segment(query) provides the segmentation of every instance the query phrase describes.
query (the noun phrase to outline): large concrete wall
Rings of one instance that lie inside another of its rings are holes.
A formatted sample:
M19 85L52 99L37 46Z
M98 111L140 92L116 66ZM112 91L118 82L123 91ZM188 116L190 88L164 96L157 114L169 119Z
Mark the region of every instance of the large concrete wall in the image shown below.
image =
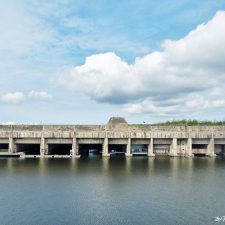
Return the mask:
M152 138L150 137L159 138L189 138L187 137L196 138L209 138L213 136L220 139L225 139L225 126L165 126L143 125L138 126L136 125L126 125L118 126L114 127L105 125L106 126L72 125L74 126L64 125L11 125L0 125L0 138L8 138L10 135L16 138L36 138L44 136L44 137L53 138L57 137L62 138L72 138L75 132L77 137L82 138L104 138L106 135L110 138Z
M130 125L121 120L120 122L113 123L112 121L105 125L0 125L0 143L5 143L9 144L9 153L15 153L17 144L40 144L40 155L43 156L48 153L48 144L72 144L71 155L76 157L78 150L78 144L103 144L103 155L109 156L108 147L111 144L123 144L127 145L127 156L131 156L130 149L133 144L143 144L148 145L148 155L153 157L153 149L158 147L156 145L166 145L170 147L169 155L173 156L182 155L191 156L193 152L192 149L192 145L204 144L208 147L198 152L208 155L214 155L215 151L215 145L217 145L217 153L220 145L225 145L225 126L167 126L145 125ZM195 149L195 154L199 150ZM225 149L222 146L221 149Z

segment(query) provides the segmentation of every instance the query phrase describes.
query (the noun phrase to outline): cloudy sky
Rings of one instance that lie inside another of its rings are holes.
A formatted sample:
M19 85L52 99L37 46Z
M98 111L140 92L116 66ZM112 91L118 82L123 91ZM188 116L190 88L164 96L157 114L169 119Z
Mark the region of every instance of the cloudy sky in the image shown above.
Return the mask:
M225 0L159 0L155 1L143 0L95 0L0 0L0 122L60 124L105 124L110 116L123 116L131 123L151 123L173 119L203 119L220 120L225 119Z

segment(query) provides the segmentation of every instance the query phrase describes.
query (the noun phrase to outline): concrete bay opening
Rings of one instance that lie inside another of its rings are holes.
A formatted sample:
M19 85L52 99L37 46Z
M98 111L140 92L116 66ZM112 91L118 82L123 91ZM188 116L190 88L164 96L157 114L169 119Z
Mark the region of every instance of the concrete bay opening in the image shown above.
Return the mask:
M109 144L108 149L109 147L109 154L112 156L116 155L125 156L126 150L127 145L125 144Z
M72 144L48 144L48 155L70 155L70 152L72 148Z
M40 144L31 144L25 143L27 144L18 143L20 144L16 144L17 153L18 152L22 152L26 154L27 155L40 155Z
M9 145L6 143L0 143L0 152L8 152Z
M215 144L215 154L218 155L225 155L225 144Z
M102 151L103 145L101 144L78 144L78 151L79 155L88 157L89 156L95 156L102 155Z
M153 153L156 155L162 155L162 156L164 155L168 155L170 151L170 144L154 144L153 147Z
M203 156L207 154L207 149L208 145L206 144L192 144L192 154L194 154L196 156Z
M132 144L131 147L131 152L133 156L143 156L148 154L148 145L146 144Z

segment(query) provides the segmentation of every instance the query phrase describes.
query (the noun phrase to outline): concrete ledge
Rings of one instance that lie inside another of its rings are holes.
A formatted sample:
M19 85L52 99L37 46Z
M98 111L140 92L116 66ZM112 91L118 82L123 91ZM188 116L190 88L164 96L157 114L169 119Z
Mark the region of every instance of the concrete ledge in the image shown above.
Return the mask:
M20 158L72 158L72 156L70 155L43 155L45 156L41 155L27 155L23 154L25 155L20 155Z
M158 153L155 153L155 157L169 157L169 154L167 153L160 153L162 154Z
M173 153L169 153L168 156L173 157L177 157L178 155Z
M132 157L132 154L130 153L125 153L125 156L128 157Z
M153 154L147 154L148 157L155 157L155 154L151 153Z
M71 155L72 158L80 158L82 156L80 155Z
M206 156L211 157L216 157L216 154L214 153L209 153L207 154L206 155Z
M44 158L72 158L71 155L45 155Z
M39 155L25 155L24 158L41 158L43 156Z
M131 154L133 155L131 156L147 156L147 152L135 152Z
M18 153L11 153L5 152L1 152L0 155L0 157L9 158L7 157L12 158L16 157L14 158L18 158L22 155Z
M110 157L110 154L102 154L103 157Z

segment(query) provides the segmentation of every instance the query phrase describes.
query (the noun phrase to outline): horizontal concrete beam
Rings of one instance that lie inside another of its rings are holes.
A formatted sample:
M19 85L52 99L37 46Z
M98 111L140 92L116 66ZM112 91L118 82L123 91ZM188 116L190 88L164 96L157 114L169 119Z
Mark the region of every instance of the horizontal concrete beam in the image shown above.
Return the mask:
M127 144L128 143L128 139L123 139L125 138L121 139L108 139L108 143L111 144Z
M77 138L77 143L84 144L103 144L104 140L103 138ZM72 144L72 138L45 138L46 143L53 144L61 143L64 144ZM35 143L40 143L41 138L14 138L15 143L31 143L29 144ZM127 144L127 138L109 138L109 144ZM170 144L172 143L172 139L154 138L154 144ZM146 138L148 139L131 139L133 145L134 144L149 144L150 139ZM202 139L192 139L192 143L195 144L208 144L210 139L206 139L204 138ZM215 144L225 144L225 138L223 139L215 139ZM9 139L7 138L0 138L0 143L9 143ZM180 140L178 138L178 145L180 144ZM186 142L187 138L182 140Z
M0 144L8 144L9 142L9 138L1 138L0 140Z
M131 144L138 144L136 145L141 144L147 144L147 146L150 142L150 138L148 139L132 139Z
M217 144L225 144L225 138L221 139L214 139L214 143Z
M206 132L198 132L200 133L192 132L175 132L165 131L161 132L143 131L141 130L137 132L129 131L129 129L126 131L116 131L112 130L107 132L103 131L100 131L96 130L91 132L89 131L85 132L77 131L76 132L72 131L57 130L57 131L46 130L42 132L42 131L23 130L19 131L19 130L15 131L15 130L11 132L2 130L0 128L0 138L6 138L10 137L19 138L41 138L42 136L46 138L73 138L75 132L77 138L106 138L104 137L113 138L122 138L143 139L153 138L162 139L169 139L173 138L182 139L182 138L186 139L190 137L190 138L197 139L210 139L213 133L213 137L217 139L221 139L225 138L225 129L224 131L219 133L217 132L210 131Z
M208 144L210 140L211 139L207 139L203 138L205 139L192 139L192 144Z
M17 144L40 144L41 143L41 139L37 138L36 139L30 138L23 138L19 139L14 139L14 143Z
M73 143L73 139L71 138L53 138L55 139L51 138L47 138L46 140L45 138L45 143L48 144L72 144Z

